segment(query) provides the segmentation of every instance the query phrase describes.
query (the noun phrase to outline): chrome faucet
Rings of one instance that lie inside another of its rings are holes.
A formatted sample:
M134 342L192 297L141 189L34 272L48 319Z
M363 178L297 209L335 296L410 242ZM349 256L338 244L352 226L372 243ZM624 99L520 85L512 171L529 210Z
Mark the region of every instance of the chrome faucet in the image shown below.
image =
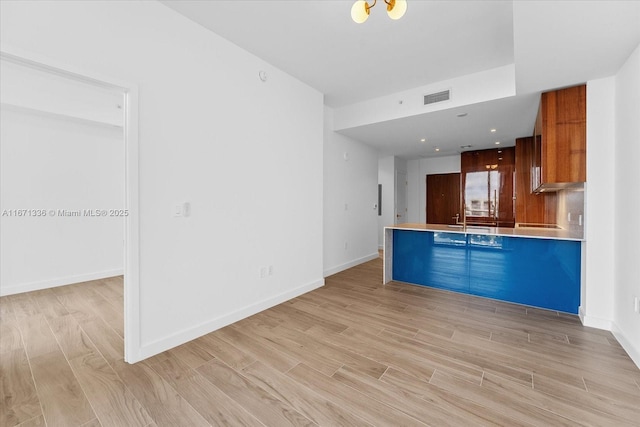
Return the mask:
M458 213L454 216L456 217L452 217L452 219L455 219L455 224L458 225L463 225L463 228L466 229L466 203L463 208L463 220L464 221L460 222L460 214Z

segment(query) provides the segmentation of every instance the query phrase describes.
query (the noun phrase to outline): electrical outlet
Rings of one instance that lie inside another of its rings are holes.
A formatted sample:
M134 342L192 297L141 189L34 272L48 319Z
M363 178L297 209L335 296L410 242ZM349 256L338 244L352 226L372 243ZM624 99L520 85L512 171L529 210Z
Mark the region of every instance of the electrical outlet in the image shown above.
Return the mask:
M266 267L261 267L260 272L260 277L262 278L266 278L268 274L268 268Z
M348 243L346 242L344 242L344 249L347 250L348 248Z
M636 296L635 298L634 296L634 309L635 313L640 314L640 297Z
M268 270L268 275L271 276L273 275L273 269L274 271L273 265L269 265Z

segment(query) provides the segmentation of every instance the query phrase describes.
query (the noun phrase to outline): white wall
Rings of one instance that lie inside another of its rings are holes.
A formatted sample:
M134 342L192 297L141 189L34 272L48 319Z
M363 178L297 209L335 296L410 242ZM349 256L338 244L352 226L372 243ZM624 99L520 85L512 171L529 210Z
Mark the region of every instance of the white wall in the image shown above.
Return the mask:
M378 157L375 149L333 131L333 109L325 106L324 149L324 201L323 205L324 217L324 277L328 276L361 263L378 257L377 228L378 217L377 212Z
M634 213L640 211L640 194L633 184L640 182L640 176L637 165L640 160L640 121L640 47L638 47L615 76L591 81L587 85L587 180L585 196L585 249L584 268L585 276L583 281L580 314L585 325L614 331L617 339L640 368L640 315L634 312L634 296L640 296L640 267L637 262L640 257L640 224L634 220Z
M0 36L2 43L139 85L140 246L140 358L147 357L317 287L323 284L322 242L323 214L323 98L322 94L157 2L0 2ZM192 212L189 218L173 218L173 204L185 201L191 202ZM273 265L273 276L260 278L260 270ZM258 78L260 69L268 71L267 83Z
M614 330L618 339L637 364L640 368L640 314L634 313L633 298L640 296L640 223L637 219L640 208L640 191L637 186L640 181L640 120L640 46L638 46L617 74L615 85L615 109L616 113L615 124L616 149L615 156L615 244L614 319Z
M2 103L0 146L0 209L3 213L0 219L0 296L118 275L123 274L124 252L124 219L122 210L124 206L124 150L123 127L122 94L2 60L0 74L0 99ZM92 216L99 210L106 210L115 216ZM29 209L29 213L16 217L16 210Z
M384 227L394 225L395 184L395 156L382 157L378 161L378 183L382 185L382 203L381 216L378 216L378 247L382 250L384 239Z
M448 156L412 160L408 161L409 201L409 209L408 218L409 222L426 223L426 175L431 174L456 173L460 173L460 155Z
M610 77L587 82L587 182L585 186L585 225L584 229L586 256L583 268L584 273L582 287L580 314L585 325L611 330L613 315L613 270L614 258L613 247L614 237L613 226L614 152L615 141L614 122L614 78Z

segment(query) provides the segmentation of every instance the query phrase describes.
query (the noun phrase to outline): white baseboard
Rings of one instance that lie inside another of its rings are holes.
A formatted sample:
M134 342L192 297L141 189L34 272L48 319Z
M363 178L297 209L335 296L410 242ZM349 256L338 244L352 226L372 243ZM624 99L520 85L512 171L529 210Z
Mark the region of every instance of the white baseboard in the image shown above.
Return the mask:
M613 326L613 322L611 320L605 319L600 318L592 316L588 316L585 314L582 306L579 306L579 317L584 327L585 326L603 330L612 331Z
M328 269L325 269L323 273L325 278L327 277L345 270L368 261L375 259L379 257L379 253L376 253L365 256L348 262Z
M640 370L640 348L629 340L625 334L624 334L614 321L613 326L611 331L617 340L627 353Z
M125 270L121 269L114 269L97 272L70 276L22 284L11 286L6 286L0 287L0 296L4 296L33 291L68 285L78 283L94 280L123 275Z
M155 355L190 341L233 323L248 317L284 302L320 287L324 286L324 278L310 283L259 302L252 304L239 310L232 312L195 326L178 332L158 340L145 344L141 346L138 359L133 360L128 360L129 363L134 363Z
M610 331L612 332L614 336L628 354L635 364L640 368L640 348L630 340L627 337L618 326L616 323L610 320L585 315L582 306L579 309L579 316L581 321L584 326Z

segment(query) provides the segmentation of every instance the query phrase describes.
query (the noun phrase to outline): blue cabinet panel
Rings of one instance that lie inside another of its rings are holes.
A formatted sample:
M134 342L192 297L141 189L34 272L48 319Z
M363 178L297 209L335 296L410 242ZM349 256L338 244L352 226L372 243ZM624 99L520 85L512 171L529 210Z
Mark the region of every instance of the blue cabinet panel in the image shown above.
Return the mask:
M455 233L416 232L403 230L394 230L393 267L393 279L405 282L464 292L469 292L469 284L467 270L468 265L465 234Z
M574 241L495 236L491 235L399 230L394 230L393 279L433 287L571 313L577 313L580 302L580 242Z

